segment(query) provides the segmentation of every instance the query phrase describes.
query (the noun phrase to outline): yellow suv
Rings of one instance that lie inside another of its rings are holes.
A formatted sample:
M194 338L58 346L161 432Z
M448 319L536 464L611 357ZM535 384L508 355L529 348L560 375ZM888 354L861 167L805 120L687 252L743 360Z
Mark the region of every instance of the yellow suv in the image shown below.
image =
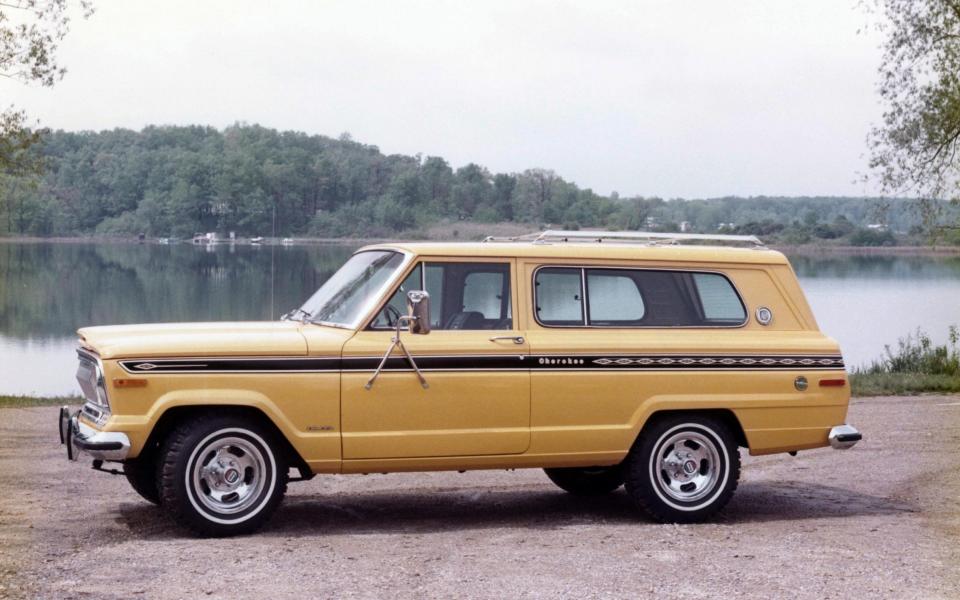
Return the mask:
M97 469L125 475L135 490L191 529L210 536L251 532L266 520L282 499L288 482L312 478L316 474L541 467L555 484L572 494L606 494L623 486L637 507L658 521L687 522L705 519L725 506L738 483L741 446L756 455L823 447L848 448L862 437L845 422L850 393L838 344L820 332L787 259L750 236L548 231L534 236L472 243L401 243L370 246L357 251L306 303L277 322L170 324L81 328L78 378L86 400L80 412L61 410L59 428L70 458L88 454ZM105 468L104 462L122 463L122 470Z

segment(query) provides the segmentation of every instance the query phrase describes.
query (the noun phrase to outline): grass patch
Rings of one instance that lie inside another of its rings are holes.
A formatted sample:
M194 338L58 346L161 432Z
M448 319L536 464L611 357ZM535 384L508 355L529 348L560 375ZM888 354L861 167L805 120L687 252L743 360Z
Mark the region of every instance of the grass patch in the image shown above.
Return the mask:
M921 330L900 339L896 351L886 345L885 355L864 368L854 370L850 377L851 393L856 396L889 395L903 395L919 393L960 393L960 350L958 346L960 334L956 326L950 326L948 334L948 343L941 345L934 345L928 335Z
M69 405L77 405L82 403L82 399L78 396L66 396L44 397L21 395L0 395L0 408L20 408L27 407Z
M936 375L917 373L860 373L856 372L850 375L851 392L853 396L870 396L911 395L921 393L960 393L960 377L947 375Z

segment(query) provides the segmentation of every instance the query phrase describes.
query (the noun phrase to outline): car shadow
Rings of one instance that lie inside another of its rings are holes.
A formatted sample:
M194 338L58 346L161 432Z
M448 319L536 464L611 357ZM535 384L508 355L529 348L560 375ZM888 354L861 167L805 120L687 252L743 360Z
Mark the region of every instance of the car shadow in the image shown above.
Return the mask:
M857 517L919 513L921 509L917 505L903 500L868 494L845 488L807 482L781 481L742 483L722 515L723 521L741 524L755 522Z
M658 525L637 512L624 491L598 497L577 497L543 485L523 485L516 488L446 488L322 494L300 494L288 496L261 535L284 537L311 535L350 535L396 533L415 534L496 528L555 529L572 526ZM910 503L820 484L785 481L742 483L728 506L712 520L712 524L735 524L917 513L919 509ZM169 523L160 510L145 503L124 503L118 509L117 522L125 525L133 536L149 538L182 536L184 532Z

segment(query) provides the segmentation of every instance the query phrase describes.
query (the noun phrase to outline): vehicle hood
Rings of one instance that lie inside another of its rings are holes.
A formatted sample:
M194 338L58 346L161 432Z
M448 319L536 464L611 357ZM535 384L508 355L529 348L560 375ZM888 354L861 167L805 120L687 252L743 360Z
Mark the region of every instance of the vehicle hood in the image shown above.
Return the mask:
M264 322L226 322L147 324L89 327L78 330L81 345L97 352L102 359L166 357L239 356L307 356L307 343L301 331L302 326L323 329L312 333L311 340L315 355L329 348L329 354L338 354L350 332L291 321L268 321Z

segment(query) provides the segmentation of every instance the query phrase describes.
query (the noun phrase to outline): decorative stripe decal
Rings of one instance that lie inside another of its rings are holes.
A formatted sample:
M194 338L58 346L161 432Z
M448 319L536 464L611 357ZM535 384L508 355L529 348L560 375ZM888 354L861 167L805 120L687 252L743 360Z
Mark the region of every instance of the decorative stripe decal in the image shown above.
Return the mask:
M845 368L840 355L675 355L671 354L619 355L548 355L544 354L530 355L506 354L484 355L418 355L413 356L422 371L492 371L515 370L541 371L572 370L577 371L698 370L836 370ZM237 373L374 371L383 356L366 357L280 358L218 358L135 360L121 360L120 365L130 373ZM403 355L394 355L386 362L385 371L403 371L412 370Z

